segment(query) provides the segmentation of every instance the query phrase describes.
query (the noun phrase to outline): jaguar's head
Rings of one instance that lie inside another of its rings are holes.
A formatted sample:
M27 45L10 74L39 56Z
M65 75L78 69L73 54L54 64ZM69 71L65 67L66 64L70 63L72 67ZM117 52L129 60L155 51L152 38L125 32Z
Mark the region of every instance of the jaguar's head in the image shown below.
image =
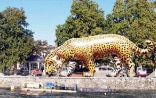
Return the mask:
M51 53L52 54L47 55L46 59L45 57L45 62L46 72L49 76L52 75L52 76L56 76L59 71L59 70L61 67L63 63L62 62L59 56Z

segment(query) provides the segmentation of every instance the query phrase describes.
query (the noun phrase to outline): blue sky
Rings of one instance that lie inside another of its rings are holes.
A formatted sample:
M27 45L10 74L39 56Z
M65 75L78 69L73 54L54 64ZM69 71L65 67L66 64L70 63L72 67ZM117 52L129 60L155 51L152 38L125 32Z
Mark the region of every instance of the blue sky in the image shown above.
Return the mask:
M4 10L8 7L11 6L9 7L23 8L25 12L26 17L27 15L27 19L26 21L30 24L28 25L30 26L26 27L34 32L34 39L37 40L47 40L48 44L53 45L55 46L55 42L54 42L56 38L55 36L55 32L56 26L60 24L64 24L68 16L71 15L70 11L72 3L72 0L0 0L1 1L0 6L0 12ZM105 11L105 15L111 13L115 2L117 0L92 0L94 1L100 6L98 7L102 9Z

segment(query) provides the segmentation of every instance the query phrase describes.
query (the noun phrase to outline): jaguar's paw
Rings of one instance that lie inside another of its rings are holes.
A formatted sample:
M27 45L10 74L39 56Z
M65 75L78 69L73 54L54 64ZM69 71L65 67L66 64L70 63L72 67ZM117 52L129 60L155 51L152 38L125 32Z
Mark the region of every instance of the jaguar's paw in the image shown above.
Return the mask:
M64 70L60 72L59 75L61 77L68 77L68 72Z

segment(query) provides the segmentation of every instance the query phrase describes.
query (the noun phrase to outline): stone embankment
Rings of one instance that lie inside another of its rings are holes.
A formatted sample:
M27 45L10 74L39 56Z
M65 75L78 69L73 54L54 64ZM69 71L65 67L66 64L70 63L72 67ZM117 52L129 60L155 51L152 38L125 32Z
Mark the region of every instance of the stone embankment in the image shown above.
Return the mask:
M78 90L84 92L103 92L105 90L125 90L156 90L156 78L140 77L131 78L125 77L113 78L115 77L92 77L88 78L84 77L49 77L42 77L24 76L26 77L20 76L4 76L0 77L0 87L11 87L9 86L14 85L16 87L21 86L22 83L27 82L33 82L42 83L44 84L48 82L51 82L55 84L56 82L62 84L62 83L65 84L66 87L75 87L73 86L77 85Z

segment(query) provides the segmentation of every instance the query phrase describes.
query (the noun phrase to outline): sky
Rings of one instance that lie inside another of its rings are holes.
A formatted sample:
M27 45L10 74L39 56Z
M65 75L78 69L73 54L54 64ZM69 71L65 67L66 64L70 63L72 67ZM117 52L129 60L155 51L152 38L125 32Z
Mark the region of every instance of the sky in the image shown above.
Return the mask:
M34 33L34 39L37 40L46 40L50 46L51 45L56 46L54 41L56 40L55 31L55 30L57 27L57 25L64 24L66 20L71 14L70 12L72 3L73 0L0 0L0 12L4 11L7 7L15 7L20 9L21 7L25 11L25 15L27 18L26 20L29 24L30 25L26 28L33 31ZM116 0L92 0L95 2L100 6L98 7L104 10L104 14L105 16L110 13L112 12L113 7Z

